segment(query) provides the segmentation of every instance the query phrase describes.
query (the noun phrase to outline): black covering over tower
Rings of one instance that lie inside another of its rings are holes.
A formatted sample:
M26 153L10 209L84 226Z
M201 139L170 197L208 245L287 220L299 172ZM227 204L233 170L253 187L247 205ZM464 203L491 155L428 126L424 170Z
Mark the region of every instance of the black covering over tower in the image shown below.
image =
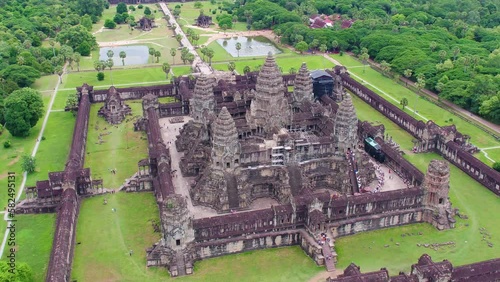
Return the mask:
M323 70L316 70L311 72L311 77L313 81L313 91L315 99L318 99L325 94L333 98L333 95L334 81L333 77L325 71Z

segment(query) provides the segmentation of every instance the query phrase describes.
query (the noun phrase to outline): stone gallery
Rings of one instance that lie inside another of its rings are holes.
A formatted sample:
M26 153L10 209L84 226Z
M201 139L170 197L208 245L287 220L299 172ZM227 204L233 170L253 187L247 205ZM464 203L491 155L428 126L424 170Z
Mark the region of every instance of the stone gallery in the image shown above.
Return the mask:
M466 139L454 128L441 128L433 123L423 124L415 122L379 100L365 86L354 84L342 68L325 72L335 80L331 94L313 97L313 80L304 63L297 75L282 76L273 57L269 54L260 72L239 76L200 75L195 81L186 77L176 79L174 84L121 89L97 90L86 84L78 88L79 106L71 150L64 172L49 172L49 179L27 189L27 199L19 206L20 212L58 212L56 230L46 281L70 281L80 197L106 192L101 181L92 179L90 169L83 168L90 103L106 102L99 112L110 124L120 123L130 111L123 100L142 99L143 116L136 121L135 129L147 132L149 157L138 162L138 174L124 185L123 191L154 191L159 210L162 236L158 242L146 250L148 267L163 267L173 276L193 274L193 264L198 260L250 250L283 246L298 245L319 265L324 265L328 271L336 270L335 238L369 230L425 221L440 230L454 228L456 211L448 199L450 173L448 161L431 161L425 174L406 161L384 136L384 127L358 121L350 96L342 86L378 105L378 109L401 123L403 128L414 131L420 151L435 150L493 190L498 190L500 176L470 160ZM450 264L435 263L424 255L411 275L401 276L398 281L448 281L454 278L493 280L500 275L491 265L498 265L498 260L482 262L454 273ZM386 164L396 179L386 186L378 164L363 151L363 141L367 136L376 140L386 156ZM354 264L337 281L368 281ZM174 96L177 102L166 104L159 103L158 97ZM387 271L381 271L381 279L372 281L389 281ZM293 92L287 91L293 85Z

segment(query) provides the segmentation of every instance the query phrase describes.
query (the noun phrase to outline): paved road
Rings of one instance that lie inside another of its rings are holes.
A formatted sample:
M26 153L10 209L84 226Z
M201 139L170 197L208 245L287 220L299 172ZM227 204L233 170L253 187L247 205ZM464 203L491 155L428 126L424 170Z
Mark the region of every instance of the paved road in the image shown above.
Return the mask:
M169 24L175 24L176 27L173 33L182 35L181 45L188 48L189 52L195 56L195 60L193 61L192 68L198 68L202 74L208 74L213 73L211 69L200 57L193 46L189 41L174 17L170 11L165 3L159 3L162 10L163 10L164 14L170 17Z

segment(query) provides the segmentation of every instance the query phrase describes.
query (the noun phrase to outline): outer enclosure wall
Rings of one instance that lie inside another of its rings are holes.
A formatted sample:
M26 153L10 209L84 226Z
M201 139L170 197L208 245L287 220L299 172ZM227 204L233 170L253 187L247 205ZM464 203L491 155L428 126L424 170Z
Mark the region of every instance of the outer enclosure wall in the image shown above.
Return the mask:
M463 150L454 142L448 142L444 144L437 140L437 144L432 145L437 152L470 176L496 194L500 196L500 174L482 162L477 159L469 153ZM422 121L418 121L381 97L352 78L347 73L341 74L344 87L357 95L364 101L383 114L392 121L400 126L412 135L418 138L424 133L425 125Z

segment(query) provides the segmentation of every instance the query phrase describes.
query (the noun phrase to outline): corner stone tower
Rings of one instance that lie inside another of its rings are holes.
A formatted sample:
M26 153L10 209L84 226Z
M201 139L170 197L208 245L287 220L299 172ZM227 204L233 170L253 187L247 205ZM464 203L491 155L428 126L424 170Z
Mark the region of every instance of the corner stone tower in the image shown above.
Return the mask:
M358 128L358 119L351 98L350 94L345 94L344 99L340 104L339 108L336 114L334 126L334 135L335 145L340 152L345 152L349 149L356 151L358 140L357 134Z
M302 63L302 65L295 79L294 86L293 99L294 97L294 103L296 106L306 101L312 101L313 95L313 84L309 72L307 68L306 63Z
M290 116L290 109L287 100L284 95L285 89L280 71L271 53L270 52L257 77L255 98L253 99L250 107L250 111L247 112L247 120L251 128L255 130L257 134L264 134L270 136L279 129L285 126L289 122Z
M200 75L196 81L193 97L190 101L190 114L196 122L198 122L207 125L210 121L214 114L215 102L213 92L213 87L211 82L209 78L204 75Z
M429 165L423 184L424 192L424 205L426 209L424 213L424 220L440 230L454 228L455 219L454 218L455 212L452 208L448 197L449 191L449 182L450 172L448 162L441 160L432 160Z
M212 166L217 169L221 169L224 171L234 171L235 168L239 167L240 149L240 145L238 139L238 135L235 123L226 107L223 107L220 112L218 117L212 126L213 128L212 153Z

